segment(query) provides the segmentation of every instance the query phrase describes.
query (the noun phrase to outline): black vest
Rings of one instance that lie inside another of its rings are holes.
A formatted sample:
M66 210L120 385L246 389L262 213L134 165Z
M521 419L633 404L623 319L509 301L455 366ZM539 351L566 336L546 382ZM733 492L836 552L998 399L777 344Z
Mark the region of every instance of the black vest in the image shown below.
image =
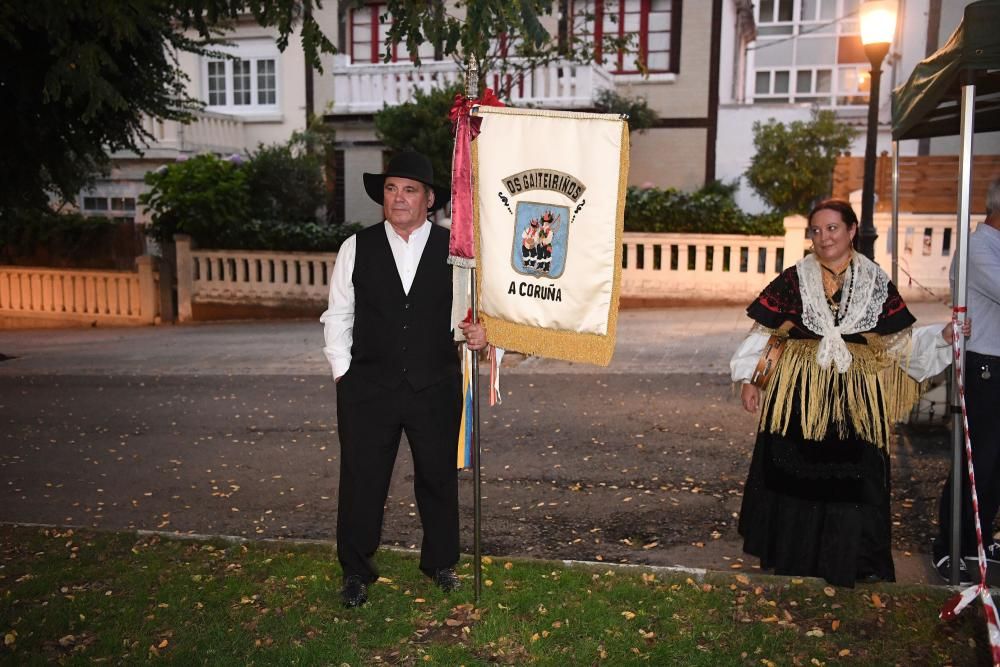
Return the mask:
M360 381L394 388L405 379L416 391L446 379L457 379L461 371L451 330L452 268L448 263L449 231L433 224L408 295L404 292L383 224L377 224L356 234L356 259L352 278L355 295L352 354L350 372Z

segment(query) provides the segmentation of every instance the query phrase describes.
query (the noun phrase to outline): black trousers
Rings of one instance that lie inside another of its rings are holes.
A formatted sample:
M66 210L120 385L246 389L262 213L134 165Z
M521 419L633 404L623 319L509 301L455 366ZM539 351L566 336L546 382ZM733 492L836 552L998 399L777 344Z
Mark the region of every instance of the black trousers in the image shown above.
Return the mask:
M966 351L966 404L984 545L991 544L995 521L1000 507L1000 358ZM963 556L976 556L977 546L965 451L963 447L962 456L961 529L961 552ZM939 505L939 535L934 547L934 558L940 558L949 553L952 527L951 498L952 478L949 474ZM990 377L983 379L984 369Z
M341 460L337 529L337 549L344 576L359 575L368 582L379 577L372 559L380 543L384 509L394 465L403 431L409 440L414 466L414 490L423 533L419 568L429 574L435 569L455 566L459 557L458 490L456 456L461 404L460 378L450 378L417 392L405 381L395 388L373 392L370 387L356 387L349 370L337 387L337 407Z

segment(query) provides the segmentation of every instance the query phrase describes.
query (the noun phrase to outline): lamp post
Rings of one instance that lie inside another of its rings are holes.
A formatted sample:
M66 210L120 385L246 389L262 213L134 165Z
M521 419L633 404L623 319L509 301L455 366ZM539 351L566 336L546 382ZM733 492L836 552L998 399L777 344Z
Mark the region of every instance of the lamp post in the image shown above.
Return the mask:
M865 52L871 64L871 69L862 196L862 206L860 224L860 251L870 259L874 259L874 244L878 235L873 223L875 166L878 122L879 90L882 62L889 49L895 31L897 8L896 0L867 0L860 5L861 38Z

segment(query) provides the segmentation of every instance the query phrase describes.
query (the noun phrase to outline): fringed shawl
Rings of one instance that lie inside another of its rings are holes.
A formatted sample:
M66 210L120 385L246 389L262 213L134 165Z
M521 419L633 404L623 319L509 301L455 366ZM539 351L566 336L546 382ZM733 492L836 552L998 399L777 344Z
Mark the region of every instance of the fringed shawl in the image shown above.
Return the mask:
M851 363L844 372L839 372L835 364L824 368L816 360L821 337L803 322L803 307L796 267L791 267L775 279L748 309L748 313L761 329L786 332L790 338L763 396L759 430L786 435L792 415L798 414L803 436L809 440L822 441L832 427L840 438L845 438L851 430L860 438L881 448L888 448L893 424L906 414L919 397L919 384L904 373L910 349L910 328L915 320L893 284L889 283L878 320L870 330L843 336L851 355Z
M789 340L764 395L759 430L786 435L792 414L798 412L803 436L809 440L824 440L829 428L835 428L839 438L846 438L849 428L863 440L881 448L888 447L893 424L907 414L920 395L919 384L906 374L896 355L876 344L870 345L848 343L853 358L849 369L841 374L834 366L824 369L816 361L818 341L814 339Z

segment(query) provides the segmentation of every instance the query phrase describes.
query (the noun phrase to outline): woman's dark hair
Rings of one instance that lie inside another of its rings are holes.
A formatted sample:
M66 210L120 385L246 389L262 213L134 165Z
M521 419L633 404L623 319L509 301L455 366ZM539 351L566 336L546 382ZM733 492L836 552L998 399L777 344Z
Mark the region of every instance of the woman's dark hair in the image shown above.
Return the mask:
M852 225L857 228L860 225L857 216L849 202L840 199L830 198L818 202L810 211L808 217L808 224L810 224L814 215L820 211L825 210L831 210L839 212L842 219L849 229ZM855 250L859 250L860 238L859 229L855 234L852 242L852 246Z

